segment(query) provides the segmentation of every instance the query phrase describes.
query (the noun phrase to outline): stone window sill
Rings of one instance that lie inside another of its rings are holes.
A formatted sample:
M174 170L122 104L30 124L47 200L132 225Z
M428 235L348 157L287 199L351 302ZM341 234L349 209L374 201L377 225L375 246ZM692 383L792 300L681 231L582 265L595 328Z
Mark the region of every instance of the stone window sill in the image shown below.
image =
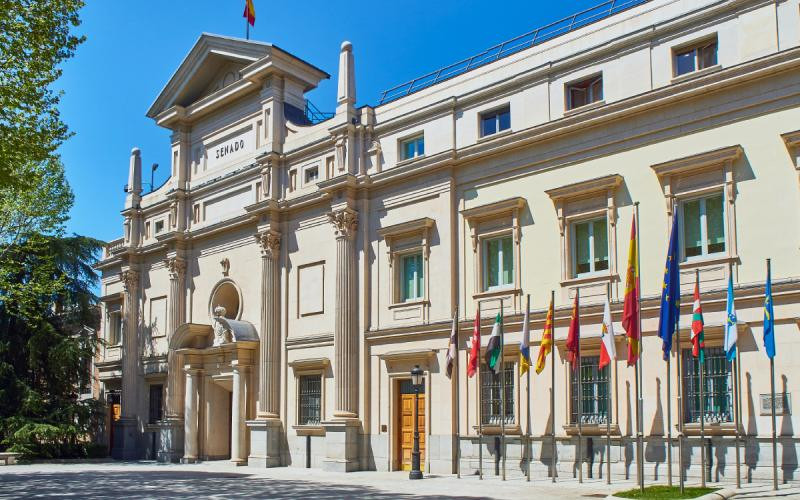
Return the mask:
M591 110L605 105L605 100L600 100L585 105L565 110L564 115L565 117L580 113L581 112Z
M520 288L508 287L506 288L494 289L473 294L473 299L477 300L490 298L499 297L507 295L521 295L522 292Z
M503 430L500 425L495 424L487 425L483 425L482 429L483 435L500 435L502 430ZM519 425L515 423L505 425L505 435L522 435L521 429ZM473 426L473 428L476 432L476 434L480 430L478 426Z
M705 423L704 428L704 432L705 436L734 436L736 433L736 425L732 422L719 422L717 423ZM685 436L698 437L700 436L700 423L685 423L683 427Z
M692 78L701 76L717 71L721 69L721 64L717 64L712 66L698 70L675 76L671 79L671 83L677 83L692 79Z
M595 275L584 276L566 279L561 281L560 283L562 287L568 287L605 282L612 282L619 281L619 274L593 274Z
M325 428L321 425L293 425L292 427L295 431L298 436L326 436Z
M495 138L501 137L512 134L513 132L511 128L509 128L504 130L493 133L488 135L478 137L478 143L489 141Z
M584 436L605 436L607 431L606 424L583 424L581 427L581 434ZM565 432L568 436L578 436L578 426L574 424L570 424L562 427ZM618 424L612 423L610 427L610 434L614 436L620 436L620 430Z
M418 306L429 305L430 302L426 299L414 299L416 300L411 300L404 302L398 302L387 305L389 309L393 309L405 307Z
M680 269L691 269L717 265L727 265L731 263L735 264L739 262L739 258L738 255L727 255L714 255L706 257L700 257L695 259L684 261L679 264Z

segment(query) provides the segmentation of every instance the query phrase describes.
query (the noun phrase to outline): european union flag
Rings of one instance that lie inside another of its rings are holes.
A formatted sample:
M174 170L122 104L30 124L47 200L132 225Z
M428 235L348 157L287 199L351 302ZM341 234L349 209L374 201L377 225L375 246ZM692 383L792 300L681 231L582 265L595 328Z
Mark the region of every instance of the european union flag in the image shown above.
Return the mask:
M673 336L677 325L680 312L680 287L678 233L677 211L675 211L669 244L669 248L665 266L660 313L659 330L658 335L662 339L663 359L667 360L671 352Z
M775 354L775 339L774 320L773 305L771 285L771 270L768 262L767 273L767 277L765 289L764 312L763 337L766 352L769 358L774 358Z

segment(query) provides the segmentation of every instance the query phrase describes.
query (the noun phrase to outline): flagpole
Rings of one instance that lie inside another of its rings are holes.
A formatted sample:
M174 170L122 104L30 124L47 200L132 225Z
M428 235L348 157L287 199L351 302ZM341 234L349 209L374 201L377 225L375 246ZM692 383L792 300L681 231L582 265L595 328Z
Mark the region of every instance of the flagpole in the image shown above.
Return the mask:
M502 298L500 300L500 354L497 362L500 363L501 389L501 438L502 480L506 481L505 426L505 405L506 401L505 392L504 340L504 332L503 328L504 318L504 302Z
M773 489L778 491L777 455L776 428L775 395L775 384L774 361L774 356L770 356L770 371L771 393L771 413L772 435L773 482ZM767 274L771 289L771 259L767 258Z
M667 470L668 486L672 487L673 483L672 476L672 441L671 426L672 428L671 419L671 353L668 353L666 367L666 388L667 410Z
M479 423L479 479L483 481L483 463L482 459L483 455L483 429L482 418L483 414L482 401L482 387L480 345L478 346L477 361L477 381L479 413L478 417ZM479 301L477 306L478 326L478 331L481 332L481 304Z
M644 476L643 457L642 434L642 414L643 409L641 391L641 358L643 339L643 334L641 326L641 284L637 288L637 314L639 338L638 347L638 354L635 366L635 388L637 401L636 405L637 451L637 474L640 491L644 492ZM637 269L641 271L640 262L640 236L639 203L637 200L634 204L636 224L636 247Z
M683 365L683 359L681 347L680 322L680 301L678 304L678 312L676 322L676 352L678 391L677 397L679 418L678 421L678 438L679 486L680 492L683 496L685 485L684 476L683 445L684 427L683 423L684 421L683 398L683 379L682 375Z
M735 441L736 467L736 479L737 489L741 488L741 472L740 449L740 421L741 417L739 405L739 393L741 388L739 384L739 352L738 345L736 345L736 358L731 361L731 365L733 374L734 396ZM731 284L731 300L733 303L734 295L732 290L733 272L733 264L729 262L729 281ZM726 314L730 313L726 305ZM731 319L727 318L725 324Z
M550 400L552 456L551 463L551 482L556 483L556 457L557 453L555 417L555 396L554 392L555 388L555 328L554 305L554 290L551 290L551 300L550 304L551 308L547 313L554 312L551 321L551 385Z
M700 410L700 424L701 454L701 487L706 488L706 469L704 425L705 420L704 416L706 406L704 396L704 372L705 370L704 347L701 343L703 339L697 339L698 350L699 384ZM696 269L696 286L699 294L699 269ZM693 332L693 335L700 335Z
M606 483L611 484L611 467L610 463L611 451L610 425L612 413L611 408L611 366L608 367L609 377L609 382L607 388L606 430ZM609 315L610 313L610 305L611 285L610 280L607 284L607 300L609 303ZM614 357L614 366L616 369L616 360ZM612 335L611 342L616 342ZM606 332L607 336L610 332Z
M578 436L578 461L579 483L583 483L583 470L582 465L583 459L582 436L582 383L581 364L580 341L580 335L578 332L577 345L577 358L578 368L577 372L578 384L577 398ZM576 288L576 306L575 313L578 319L578 328L580 327L579 302L579 292L580 288Z
M672 430L671 415L672 411L671 404L671 351L667 357L667 432L668 486L673 486L672 459ZM680 289L678 286L677 311L673 336L677 338L676 353L676 358L678 373L678 388L679 414L680 412L681 392L680 371L681 365L679 360L680 356ZM680 444L680 430L679 432L679 466L681 477L679 481L681 494L683 494L682 465L682 448ZM673 204L673 216L677 215L677 206ZM679 421L682 417L683 416L679 416Z
M460 331L459 318L459 309L457 304L454 313L454 318L456 330L455 354L454 361L456 393L455 403L456 403L455 415L456 419L456 466L457 478L461 478L460 465L460 383L459 375L460 369L460 362L458 354L459 335Z
M531 423L530 400L531 378L531 368L530 363L526 371L527 379L526 402L526 428L526 451L528 459L528 464L526 478L526 482L530 482L532 460L531 439ZM524 316L529 322L530 300L530 294L527 294L526 301L526 311L529 313ZM523 332L528 325L523 325ZM528 356L530 360L530 354Z

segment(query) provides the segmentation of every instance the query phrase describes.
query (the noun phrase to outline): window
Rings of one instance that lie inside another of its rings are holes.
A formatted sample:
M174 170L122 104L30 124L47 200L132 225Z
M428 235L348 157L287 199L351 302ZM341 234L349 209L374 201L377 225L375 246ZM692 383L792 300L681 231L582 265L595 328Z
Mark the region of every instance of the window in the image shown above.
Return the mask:
M319 170L318 166L314 166L305 169L304 174L304 184L309 184L315 182L319 179Z
M702 406L700 399L699 371L700 365L699 359L694 357L690 349L684 349L683 354L685 405L684 422L693 423L700 421L700 414L702 410L706 422L732 422L732 382L730 365L726 358L722 347L705 347L705 360L703 368L704 387L703 402Z
M510 129L510 107L505 107L500 109L484 113L480 115L480 124L481 128L480 133L481 137L488 136L504 130Z
M610 269L609 268L608 235L607 229L607 221L605 217L588 221L572 223L572 251L573 277L577 277Z
M121 340L122 322L122 316L119 310L109 312L108 319L108 336L107 338L109 345L114 346L119 344Z
M200 205L196 203L193 207L193 222L198 223L200 222Z
M422 252L401 257L402 272L403 280L401 286L401 300L406 301L424 298L424 269Z
M424 155L424 135L419 135L419 136L401 141L401 157L403 161Z
M321 392L322 384L321 375L305 375L299 377L299 394L298 425L319 425L321 421Z
M711 41L707 41L702 44L680 49L675 51L674 60L674 75L677 76L690 73L711 67L717 64L717 39Z
M149 385L149 423L154 423L162 419L163 388L162 384Z
M162 220L155 222L155 234L160 234L164 229L164 221Z
M484 240L483 247L484 290L490 290L513 285L514 281L514 264L513 243L511 235L502 237Z
M145 238L150 238L150 228L151 226L149 221L148 220L145 224Z
M723 195L720 193L712 196L688 200L681 202L683 231L682 230L684 258L688 259L722 253L726 250L725 244L724 213Z
M514 424L514 383L515 379L513 362L504 362L504 366L501 374L496 374L486 365L482 363L481 370L482 410L482 420L484 425L500 425L501 421L502 407L503 403L501 399L501 376L505 376L505 403L504 424Z
M567 109L573 109L603 100L603 88L602 75L596 75L578 82L567 85Z
M609 365L599 370L599 356L582 356L579 370L570 369L571 389L571 422L576 425L578 421L578 399L579 395L578 382L578 372L580 372L581 389L580 393L581 413L581 424L605 424L609 417L608 404L609 380Z

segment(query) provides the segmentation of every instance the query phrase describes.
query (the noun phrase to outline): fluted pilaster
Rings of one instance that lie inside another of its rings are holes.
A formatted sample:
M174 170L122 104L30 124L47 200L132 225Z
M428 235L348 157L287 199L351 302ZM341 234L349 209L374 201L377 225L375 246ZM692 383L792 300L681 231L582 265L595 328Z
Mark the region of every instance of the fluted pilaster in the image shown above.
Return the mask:
M165 261L169 273L170 285L167 334L167 338L171 340L178 327L185 322L185 275L186 263L184 259L178 257L172 257ZM180 366L176 362L177 354L171 351L168 355L170 360L168 373L166 405L166 418L180 417L183 413L181 382L182 375Z
M259 386L258 409L257 413L259 418L279 418L280 414L280 293L279 267L280 245L280 234L275 231L269 230L255 235L262 253L261 324Z
M122 417L134 417L136 413L136 403L137 396L136 392L138 344L137 339L138 309L138 297L139 273L132 270L127 270L122 273L122 280L124 291L124 328L122 340L122 380L121 409Z
M336 293L334 338L335 360L334 365L335 399L334 417L343 418L352 418L358 416L358 338L356 324L355 290L356 280L355 257L355 244L354 240L358 225L358 213L351 209L346 208L328 214L330 221L334 226L336 238Z

